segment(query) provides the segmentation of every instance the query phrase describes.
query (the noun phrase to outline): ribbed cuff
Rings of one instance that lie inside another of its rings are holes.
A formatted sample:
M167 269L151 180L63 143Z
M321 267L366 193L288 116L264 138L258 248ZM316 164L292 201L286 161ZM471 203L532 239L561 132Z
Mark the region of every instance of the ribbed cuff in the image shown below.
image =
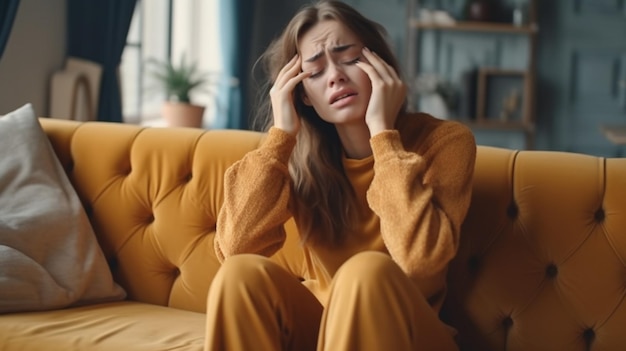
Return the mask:
M384 158L389 155L396 155L400 152L404 152L405 150L400 137L399 131L394 129L395 130L386 130L379 133L374 136L370 139L370 143L372 150L375 159L379 159Z

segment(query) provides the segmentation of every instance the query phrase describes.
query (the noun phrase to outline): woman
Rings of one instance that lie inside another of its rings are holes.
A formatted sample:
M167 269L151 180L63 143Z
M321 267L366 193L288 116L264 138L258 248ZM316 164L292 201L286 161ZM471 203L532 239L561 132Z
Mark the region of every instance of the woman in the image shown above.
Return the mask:
M385 40L383 28L339 1L322 1L301 9L265 54L271 82L267 140L225 172L225 200L218 218L214 249L223 264L208 293L206 350L455 350L454 332L437 318L446 291L445 278L448 263L456 254L460 228L469 205L476 148L472 133L460 123L439 120L425 114L407 114L405 110L406 90L395 59ZM282 224L293 215L302 238L307 273L304 283L284 268L267 258L277 252L286 240Z

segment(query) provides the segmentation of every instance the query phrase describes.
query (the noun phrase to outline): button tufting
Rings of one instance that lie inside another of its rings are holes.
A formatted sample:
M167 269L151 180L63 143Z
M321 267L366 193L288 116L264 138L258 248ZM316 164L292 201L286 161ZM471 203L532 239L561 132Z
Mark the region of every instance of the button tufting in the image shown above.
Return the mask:
M509 316L508 316L502 320L502 326L506 329L510 329L512 327L513 323L513 319Z
M588 345L592 343L595 337L595 333L593 329L591 328L589 328L585 330L582 335L583 338L587 344Z
M178 277L180 274L181 273L179 269L177 268L175 268L172 273L172 274L174 277Z
M468 262L468 267L469 271L474 273L477 272L480 266L480 260L479 256L475 255L469 258L467 264Z
M556 265L552 264L551 264L547 267L546 271L546 275L550 278L554 278L557 276L558 272Z
M185 176L185 181L187 182L191 181L192 177L192 174L190 173Z
M515 202L513 202L508 206L507 211L507 215L511 218L513 219L517 217L518 215L518 208Z
M597 222L600 222L604 220L605 218L605 213L603 208L600 208L595 212L594 217Z
M107 259L107 261L109 268L111 271L115 271L118 269L118 265L119 265L118 261L116 257L111 257Z
M88 217L91 217L93 214L93 209L91 205L86 203L82 205L84 206L83 207L85 212Z
M154 215L152 214L151 214L147 217L146 221L149 223L153 223L155 219Z

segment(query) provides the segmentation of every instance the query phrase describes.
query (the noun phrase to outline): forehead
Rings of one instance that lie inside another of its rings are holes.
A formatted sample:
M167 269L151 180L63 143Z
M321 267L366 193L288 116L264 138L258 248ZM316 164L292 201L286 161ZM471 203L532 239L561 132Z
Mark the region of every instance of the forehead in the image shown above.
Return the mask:
M325 20L317 23L301 36L298 44L300 53L304 57L313 55L319 52L339 45L354 44L361 44L361 42L354 32L353 32L346 26L340 22L333 20Z

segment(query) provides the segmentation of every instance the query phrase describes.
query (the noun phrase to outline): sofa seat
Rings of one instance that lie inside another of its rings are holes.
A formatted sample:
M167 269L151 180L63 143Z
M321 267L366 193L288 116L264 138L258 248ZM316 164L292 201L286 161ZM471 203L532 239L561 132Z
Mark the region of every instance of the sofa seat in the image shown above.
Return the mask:
M49 311L0 315L0 350L38 350L59 351L80 350L103 351L121 351L125 350L142 351L179 350L202 350L205 332L205 314L151 304L129 301L101 304Z

